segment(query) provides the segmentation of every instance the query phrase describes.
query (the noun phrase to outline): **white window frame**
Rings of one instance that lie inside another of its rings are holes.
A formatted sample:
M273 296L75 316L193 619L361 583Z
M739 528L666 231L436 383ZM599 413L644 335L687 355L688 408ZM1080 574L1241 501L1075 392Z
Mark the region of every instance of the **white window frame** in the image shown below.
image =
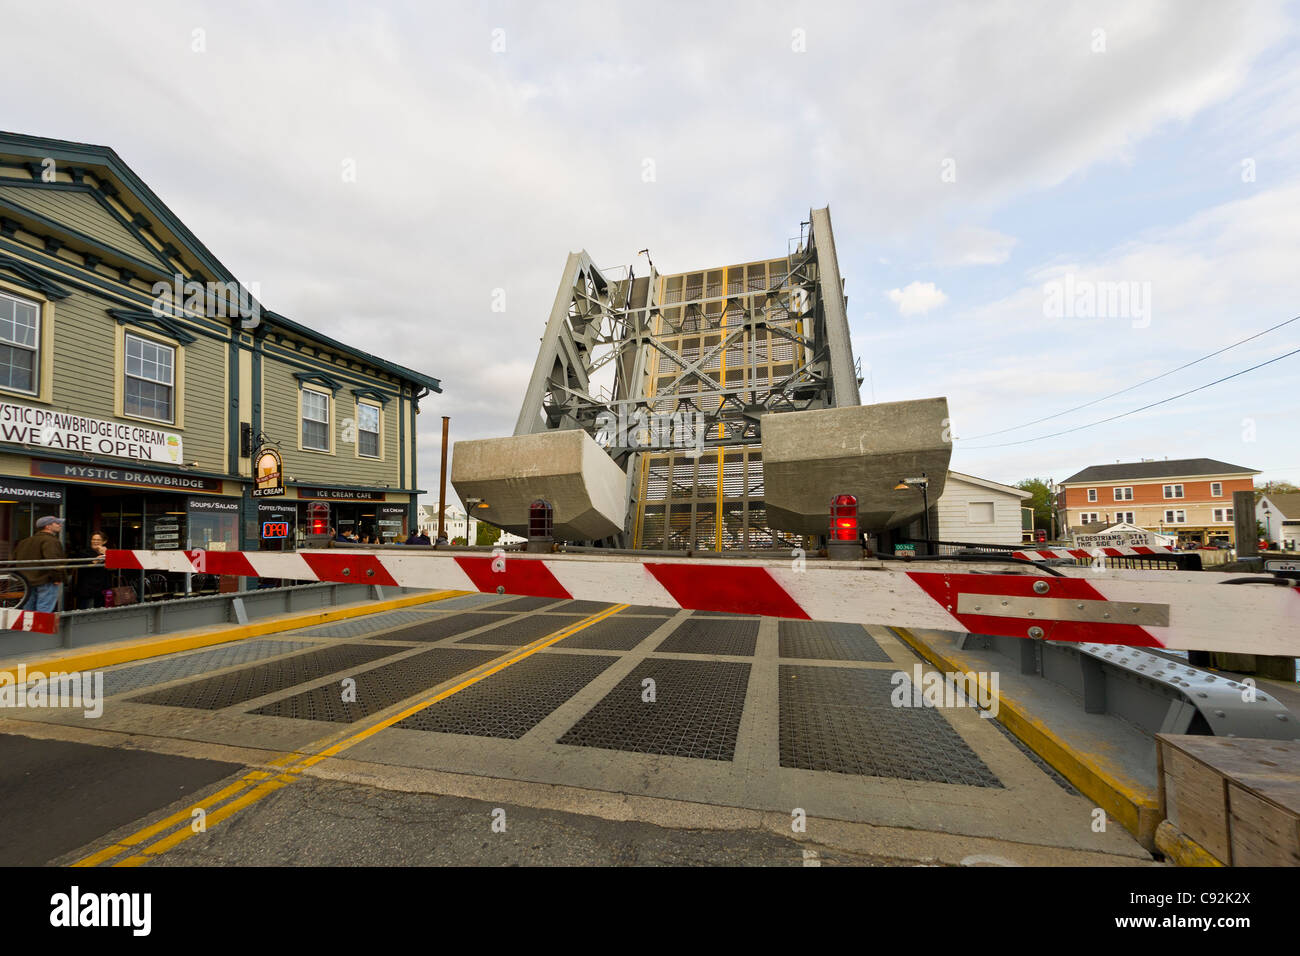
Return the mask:
M1087 499L1088 503L1096 503L1098 500L1098 489L1094 488L1089 488L1087 491Z
M1115 518L1116 523L1122 523L1135 524L1135 512L1117 512Z
M1222 482L1211 482L1211 497L1223 497L1223 489Z
M123 415L133 419L172 425L177 424L177 409L179 393L178 380L180 353L178 346L126 331L123 338L122 369L122 391ZM170 418L157 418L128 410L128 386L131 378L170 389L169 402ZM132 340L169 352L171 357L170 372L170 381L165 382L130 373L128 366L130 355L130 344Z
M357 401L357 434L356 449L357 457L373 460L383 460L383 444L382 440L383 424L383 410L381 406L363 401ZM372 432L361 428L361 410L366 408L371 409L375 412L376 420L376 429ZM372 455L365 454L362 450L361 437L363 433L369 433L375 435L375 442L376 454Z
M1165 511L1165 524L1186 524L1186 509L1169 509Z
M1234 521L1233 512L1233 508L1213 508L1214 521L1217 523L1231 523Z
M1184 498L1184 485L1180 483L1178 484L1167 484L1162 486L1163 498L1172 500Z
M1091 523L1096 523L1099 519L1099 513L1080 513L1079 517L1081 525Z
M1114 501L1129 501L1133 500L1133 490L1132 486L1121 486L1112 488Z
M0 289L0 296L12 300L16 306L20 304L34 308L36 313L35 339L37 344L32 348L23 344L0 339L0 344L32 352L33 358L32 389L22 389L4 386L2 391L39 397L41 384L42 342L42 321L43 303L35 300L26 298Z
M332 453L333 449L332 422L332 412L333 396L331 392L325 389L311 387L304 383L300 388L301 397L310 394L320 396L325 402L325 420L307 418L305 403L300 397L299 419L299 440L302 450L324 453ZM308 421L325 425L325 447L320 447L306 444L304 423Z

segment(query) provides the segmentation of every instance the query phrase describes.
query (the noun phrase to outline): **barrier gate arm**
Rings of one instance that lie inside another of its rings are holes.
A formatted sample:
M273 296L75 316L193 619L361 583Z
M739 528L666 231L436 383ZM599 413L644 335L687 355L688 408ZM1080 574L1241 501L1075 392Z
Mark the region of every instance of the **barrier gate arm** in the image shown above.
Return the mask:
M330 549L289 552L259 552L112 550L107 553L107 568L201 573L588 600L812 620L900 626L1036 639L1287 656L1300 655L1300 587L1261 584L1223 585L1240 574L1076 569L1064 576L881 568L861 562L808 563L800 569L790 561L763 559L654 559L626 554L590 555L471 554Z

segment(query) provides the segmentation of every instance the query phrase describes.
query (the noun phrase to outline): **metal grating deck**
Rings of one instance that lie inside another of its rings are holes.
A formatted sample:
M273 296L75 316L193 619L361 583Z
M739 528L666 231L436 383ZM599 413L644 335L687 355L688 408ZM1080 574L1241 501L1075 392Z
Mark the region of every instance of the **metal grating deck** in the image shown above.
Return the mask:
M395 726L407 729L508 739L520 738L615 662L616 657L588 655L559 655L542 653L531 657L403 720Z
M655 630L665 624L663 618L625 618L621 613L600 621L563 639L555 647L600 650L632 650Z
M639 665L559 739L558 743L634 752L726 761L733 760L751 667L748 663L650 658ZM643 700L643 680L654 680L655 702Z
M451 648L435 648L353 675L346 675L355 679L355 701L344 701L342 679L263 706L251 712L259 715L347 723L369 716L500 656L494 652Z
M133 702L211 710L221 709L323 677L336 672L372 662L380 658L401 652L400 648L386 646L340 644L293 657L144 694L128 699Z
M552 612L569 613L575 613L585 615L590 615L607 609L615 605L610 602L603 602L588 600L570 600L547 609Z
M698 619L692 618L683 622L656 648L656 652L743 656L754 656L759 624L759 619L743 620Z
M429 620L429 611L419 611L399 610L355 617L340 622L310 626L293 631L293 635L298 636L337 638L349 638L364 637L379 631Z
M619 614L626 615L632 615L666 617L670 617L678 613L679 609L675 608L643 605L631 605Z
M212 649L180 657L171 657L160 660L109 671L104 674L104 696L111 696L183 678L260 660L280 654L304 649L314 645L300 641L255 640L251 641L238 641Z
M526 596L513 599L492 607L492 610L508 610L513 613L535 610L554 604L564 599L543 597Z
M779 624L779 656L783 658L796 658L814 660L839 660L873 662L889 662L891 658L860 624L811 621L781 620Z
M403 641L433 642L485 626L500 623L508 619L508 614L475 611L456 613L444 616L423 615L420 623L409 626L382 636L384 640Z
M936 709L924 707L896 707L891 703L892 673L884 670L794 665L779 666L780 763L782 767L986 787L1001 788L1002 784ZM907 701L911 701L911 682L905 682Z
M508 623L484 633L463 638L455 643L508 647L521 646L573 625L582 619L585 615L538 614Z

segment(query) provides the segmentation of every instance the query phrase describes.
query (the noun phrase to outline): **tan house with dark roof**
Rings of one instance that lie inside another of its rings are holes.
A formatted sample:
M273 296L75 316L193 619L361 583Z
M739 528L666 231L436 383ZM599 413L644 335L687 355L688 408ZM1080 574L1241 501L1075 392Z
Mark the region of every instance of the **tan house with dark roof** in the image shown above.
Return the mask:
M1206 458L1174 460L1153 460L1090 466L1059 483L1056 504L1061 525L1067 535L1084 525L1097 522L1124 523L1174 536L1183 543L1204 543L1222 537L1234 544L1233 492L1253 489L1257 470Z

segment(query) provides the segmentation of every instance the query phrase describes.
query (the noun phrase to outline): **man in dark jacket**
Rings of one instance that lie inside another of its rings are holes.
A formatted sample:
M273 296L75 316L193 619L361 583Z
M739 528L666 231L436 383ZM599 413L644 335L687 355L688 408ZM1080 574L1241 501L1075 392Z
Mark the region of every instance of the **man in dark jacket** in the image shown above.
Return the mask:
M53 516L45 516L36 521L37 533L19 542L14 550L14 560L20 562L65 561L66 557L64 549L58 537L62 530L62 520ZM64 577L64 571L48 565L37 564L34 568L21 572L27 580L31 589L21 608L43 612L56 611Z

